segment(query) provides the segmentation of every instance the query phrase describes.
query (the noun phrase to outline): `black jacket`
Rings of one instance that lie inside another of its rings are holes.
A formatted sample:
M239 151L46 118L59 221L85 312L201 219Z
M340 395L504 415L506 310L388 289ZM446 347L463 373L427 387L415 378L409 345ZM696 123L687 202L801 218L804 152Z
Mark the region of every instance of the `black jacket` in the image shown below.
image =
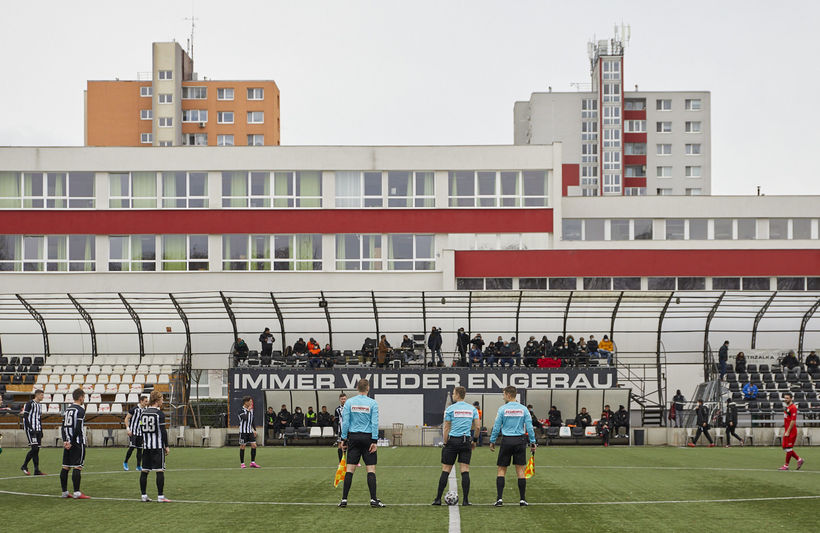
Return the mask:
M476 337L470 340L470 342L473 347L478 349L481 352L485 343L482 338Z
M307 353L307 347L305 342L303 341L297 341L293 346L293 352L296 354L302 354Z
M544 426L543 425L533 412L533 410L529 410L530 415L532 420L533 427L536 428L541 428Z
M737 422L738 418L737 407L734 405L728 405L725 420L727 428L730 424L737 429Z
M563 421L561 411L556 409L557 410L550 410L548 416L550 426L558 427L562 426Z
M724 362L728 361L728 346L724 345L723 344L719 350L718 359L720 362Z
M820 357L817 356L817 354L810 354L806 359L805 361L806 367L810 368L814 368L818 367L819 364L820 366Z
M462 331L457 334L457 348L461 351L465 352L469 350L470 339L468 335Z
M263 347L267 345L266 340L270 338L270 344L272 345L275 341L272 334L270 333L265 333L263 332L259 337L259 341L262 345Z
M511 341L509 344L510 351L513 356L520 356L521 352L520 344L516 341Z
M706 405L702 405L696 408L697 424L699 426L703 426L703 424L709 424L709 409Z
M593 423L592 422L591 416L589 413L583 414L584 413L579 413L576 418L576 425L585 428Z
M529 341L526 345L524 349L524 357L529 358L537 358L538 352L538 344L534 341Z
M291 421L291 425L295 428L304 427L305 423L304 412L294 412Z
M614 421L617 426L629 426L629 412L625 410L620 410L615 413Z
M676 394L673 398L673 402L675 406L676 411L680 411L684 408L685 398L682 394L678 395Z
M588 341L587 342L587 349L589 353L592 353L597 352L598 348L598 344L597 340L592 339Z
M442 343L442 339L441 334L437 329L436 331L429 333L428 340L427 344L429 349L434 350L440 350Z
M289 425L293 416L285 409L279 411L276 416L276 420L282 425Z
M317 423L319 427L328 427L332 426L333 422L333 415L328 412L322 412L320 411L317 416Z

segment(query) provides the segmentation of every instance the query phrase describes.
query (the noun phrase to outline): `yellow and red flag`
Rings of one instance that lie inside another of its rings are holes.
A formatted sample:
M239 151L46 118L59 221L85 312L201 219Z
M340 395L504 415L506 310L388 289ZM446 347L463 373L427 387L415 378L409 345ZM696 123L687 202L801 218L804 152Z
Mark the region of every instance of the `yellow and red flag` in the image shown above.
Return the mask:
M334 488L338 486L341 481L343 481L346 473L346 465L347 467L346 458L346 452L342 457L341 461L340 461L334 477Z
M524 477L527 479L531 478L534 474L534 454L531 456L525 469Z

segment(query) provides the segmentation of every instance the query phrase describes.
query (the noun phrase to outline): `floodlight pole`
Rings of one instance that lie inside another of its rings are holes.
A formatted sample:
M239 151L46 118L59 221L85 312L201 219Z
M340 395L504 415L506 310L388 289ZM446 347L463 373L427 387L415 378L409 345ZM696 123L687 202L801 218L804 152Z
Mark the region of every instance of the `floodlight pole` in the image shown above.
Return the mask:
M380 328L378 310L375 297L375 292L371 290L372 307L373 307L374 316L376 332L376 338L378 343L380 337Z
M28 302L19 294L14 294L17 298L40 326L43 338L44 350L44 360L47 360L50 355L50 349L47 329L45 321L42 315Z
M759 324L765 313L768 309L777 294L776 290L765 303L760 310L756 315L753 325L751 340L751 348L754 349L756 348L756 337Z
M515 322L515 336L520 345L521 340L519 334L519 324L521 304L522 304L523 292L524 291L520 290L517 304Z
M426 343L428 333L427 332L427 320L426 309L425 292L422 290L421 295L422 310L423 330L423 334L425 337L425 341L423 342L424 366L426 369L427 365L427 341Z
M83 307L71 294L66 294L75 307L83 319L87 324L89 328L91 340L92 362L93 363L97 356L97 345L95 329L92 318L88 312Z
M135 324L137 329L139 344L139 348L140 360L145 357L144 341L143 330L142 330L140 318L134 309L126 299L122 293L117 293L122 302Z

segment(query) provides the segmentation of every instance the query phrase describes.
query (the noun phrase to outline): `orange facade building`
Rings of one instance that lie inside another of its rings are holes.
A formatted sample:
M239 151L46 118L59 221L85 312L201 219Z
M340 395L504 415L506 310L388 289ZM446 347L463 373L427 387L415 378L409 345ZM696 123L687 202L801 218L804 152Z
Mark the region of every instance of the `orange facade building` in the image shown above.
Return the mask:
M182 145L215 146L280 145L280 122L279 89L273 80L199 80L197 74L193 72L193 61L176 42L165 43L153 43L153 67L149 79L133 81L88 81L85 93L85 146L178 146Z

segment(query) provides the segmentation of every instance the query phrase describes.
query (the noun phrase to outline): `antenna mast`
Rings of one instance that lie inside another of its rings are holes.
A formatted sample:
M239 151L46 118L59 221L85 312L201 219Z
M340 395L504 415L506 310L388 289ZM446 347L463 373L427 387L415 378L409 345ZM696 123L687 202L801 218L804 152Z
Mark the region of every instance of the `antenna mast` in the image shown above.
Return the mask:
M193 3L192 1L192 13L191 17L186 17L184 20L191 22L191 28L190 37L188 41L189 48L188 53L192 60L194 59L194 40L195 26L195 22L198 18L194 16Z

